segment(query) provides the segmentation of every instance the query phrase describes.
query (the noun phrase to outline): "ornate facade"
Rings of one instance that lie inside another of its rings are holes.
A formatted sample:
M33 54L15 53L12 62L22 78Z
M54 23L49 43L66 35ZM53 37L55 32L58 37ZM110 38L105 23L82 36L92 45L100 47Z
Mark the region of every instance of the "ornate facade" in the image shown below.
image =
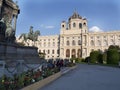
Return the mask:
M48 59L52 59L50 58L57 59L55 58L69 59L73 57L78 58L82 57L83 58L84 58L90 55L90 52L93 50L98 50L105 51L111 45L119 45L120 47L120 31L102 32L89 32L88 29L87 19L86 18L82 18L77 12L74 12L72 16L68 19L68 22L64 21L61 24L60 35L46 36L40 36L38 37L38 41L34 43L29 40L28 41L26 44L27 45L34 45L38 47L38 51L46 54L45 58ZM21 40L16 40L19 41Z

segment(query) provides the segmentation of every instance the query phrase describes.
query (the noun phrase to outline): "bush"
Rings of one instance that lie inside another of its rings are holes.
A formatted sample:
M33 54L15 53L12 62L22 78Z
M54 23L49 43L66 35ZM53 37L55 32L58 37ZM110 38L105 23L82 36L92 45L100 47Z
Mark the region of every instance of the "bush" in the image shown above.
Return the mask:
M100 52L98 51L92 51L90 54L90 62L93 63L97 63L99 60L99 56Z
M99 53L98 58L98 63L104 64L103 63L103 54Z
M111 49L107 51L107 64L111 64L118 65L119 59L119 55L118 50L114 49Z

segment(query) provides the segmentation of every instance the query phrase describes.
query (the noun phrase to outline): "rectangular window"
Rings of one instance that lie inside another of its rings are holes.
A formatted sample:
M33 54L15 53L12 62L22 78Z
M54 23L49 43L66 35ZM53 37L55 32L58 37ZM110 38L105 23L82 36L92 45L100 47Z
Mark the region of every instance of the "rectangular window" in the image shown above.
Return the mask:
M52 54L54 54L54 50L52 50Z

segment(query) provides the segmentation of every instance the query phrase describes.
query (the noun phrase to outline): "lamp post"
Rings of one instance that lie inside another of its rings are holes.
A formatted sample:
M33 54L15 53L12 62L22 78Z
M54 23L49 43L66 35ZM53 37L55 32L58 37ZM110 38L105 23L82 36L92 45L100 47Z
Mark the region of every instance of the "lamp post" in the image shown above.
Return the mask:
M81 31L81 58L82 56L82 29Z

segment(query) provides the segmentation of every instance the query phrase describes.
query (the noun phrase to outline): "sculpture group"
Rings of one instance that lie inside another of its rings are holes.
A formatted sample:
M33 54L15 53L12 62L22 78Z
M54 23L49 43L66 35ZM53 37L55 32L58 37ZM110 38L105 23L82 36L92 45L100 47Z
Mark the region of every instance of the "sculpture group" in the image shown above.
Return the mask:
M1 35L0 39L1 37L0 42L14 43L15 39L15 30L13 30L12 26L10 21L6 22L5 23L4 19L3 17L0 21L0 37Z

